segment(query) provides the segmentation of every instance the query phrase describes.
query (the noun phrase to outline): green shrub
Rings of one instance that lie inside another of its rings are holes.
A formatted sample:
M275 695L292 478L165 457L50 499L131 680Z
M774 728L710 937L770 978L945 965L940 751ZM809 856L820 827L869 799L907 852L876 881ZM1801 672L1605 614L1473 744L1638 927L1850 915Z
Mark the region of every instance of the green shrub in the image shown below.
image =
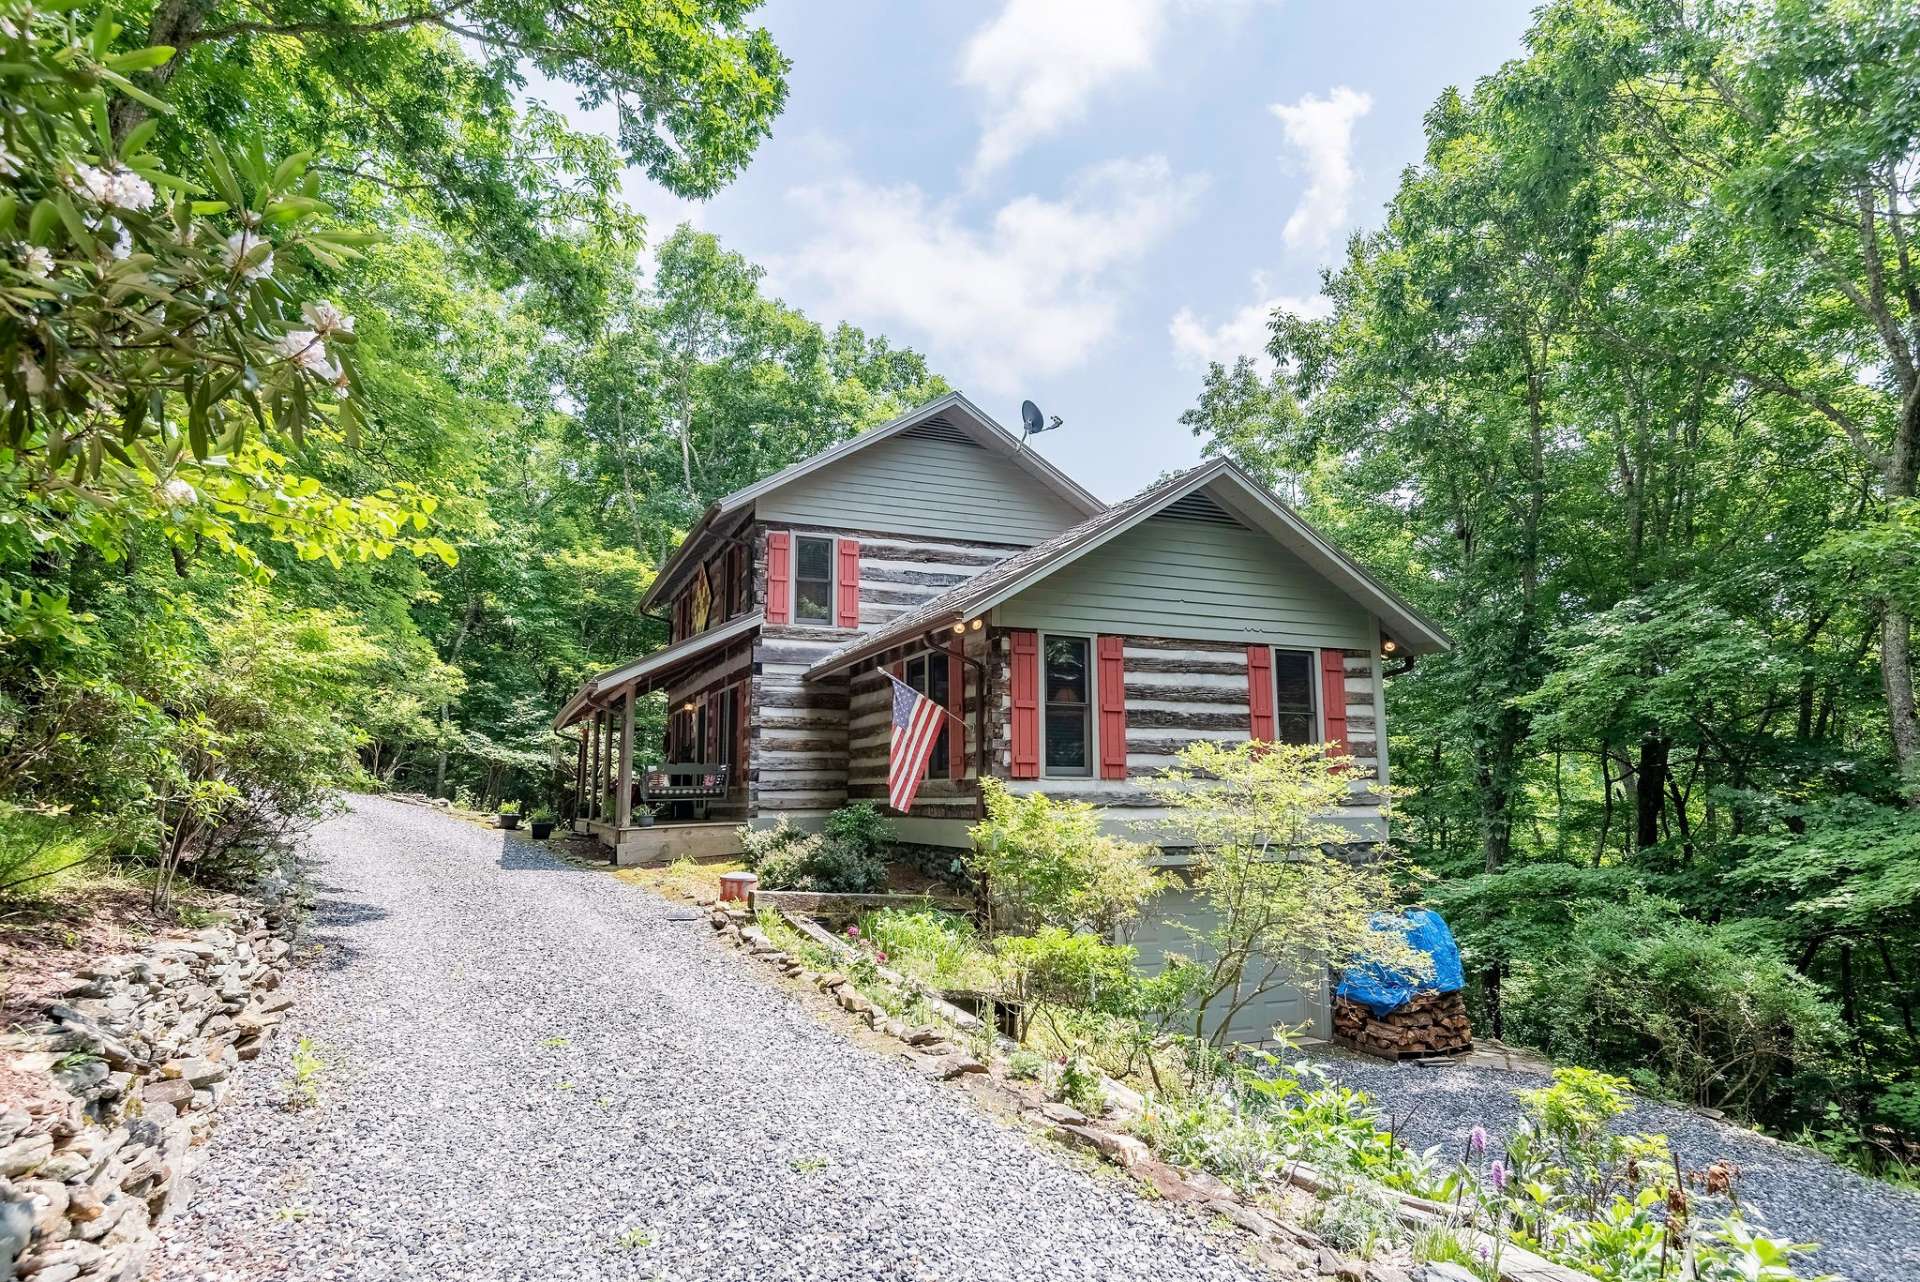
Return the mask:
M772 829L741 828L743 860L768 889L789 889L828 893L873 893L886 887L886 865L882 854L891 835L891 826L869 802L846 807L829 816L822 834L810 834L792 826L783 816Z
M1589 906L1553 948L1517 966L1502 992L1509 1034L1560 1059L1629 1071L1640 1086L1748 1116L1774 1119L1809 1116L1832 1093L1834 1078L1843 1071L1844 1028L1837 1012L1813 984L1795 972L1767 940L1739 923L1706 924L1662 912L1657 902L1635 898L1625 903Z
M1366 1259L1382 1248L1396 1244L1402 1236L1397 1217L1397 1206L1390 1195L1379 1189L1354 1185L1339 1188L1317 1203L1307 1218L1307 1225L1338 1250Z
M1014 795L995 779L981 781L988 817L973 827L968 869L991 887L996 928L1040 925L1111 933L1137 918L1143 904L1165 884L1165 877L1147 868L1145 847L1101 835L1099 813L1086 803L1055 803L1041 793Z
M863 939L874 948L886 954L892 967L939 990L984 990L993 987L998 973L991 955L982 947L972 922L964 916L932 908L888 909L865 913L859 923Z
M96 824L61 814L39 813L0 802L0 901L48 896L105 865L113 843L113 835Z

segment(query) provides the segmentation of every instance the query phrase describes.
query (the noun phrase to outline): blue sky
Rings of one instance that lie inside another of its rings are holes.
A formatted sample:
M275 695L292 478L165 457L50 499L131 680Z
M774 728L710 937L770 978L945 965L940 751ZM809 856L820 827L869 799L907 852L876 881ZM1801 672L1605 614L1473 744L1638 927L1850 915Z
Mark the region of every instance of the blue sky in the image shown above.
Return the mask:
M1206 361L1257 350L1274 300L1312 307L1321 268L1339 258L1348 231L1375 224L1402 167L1420 156L1422 115L1446 85L1468 86L1518 52L1529 6L1514 0L1342 3L1259 0L997 0L975 4L863 0L774 0L757 15L792 60L790 103L744 176L704 205L677 201L634 173L626 191L658 239L689 219L769 270L768 289L827 325L844 319L925 352L933 366L1004 423L1017 424L1019 401L1029 396L1067 425L1036 442L1046 455L1103 498L1117 498L1198 457L1198 445L1176 421L1197 395ZM539 95L565 110L565 90Z

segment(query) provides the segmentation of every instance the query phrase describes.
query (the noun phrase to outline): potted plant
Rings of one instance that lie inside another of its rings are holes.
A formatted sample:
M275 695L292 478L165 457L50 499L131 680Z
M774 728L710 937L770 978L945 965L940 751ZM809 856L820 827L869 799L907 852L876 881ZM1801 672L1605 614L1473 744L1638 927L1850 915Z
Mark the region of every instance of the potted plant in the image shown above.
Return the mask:
M555 823L553 814L545 809L539 809L534 811L530 817L531 835L535 840L544 840L550 837Z
M497 813L498 817L498 824L501 829L510 831L517 830L520 820L520 804L516 801L504 801L500 806Z

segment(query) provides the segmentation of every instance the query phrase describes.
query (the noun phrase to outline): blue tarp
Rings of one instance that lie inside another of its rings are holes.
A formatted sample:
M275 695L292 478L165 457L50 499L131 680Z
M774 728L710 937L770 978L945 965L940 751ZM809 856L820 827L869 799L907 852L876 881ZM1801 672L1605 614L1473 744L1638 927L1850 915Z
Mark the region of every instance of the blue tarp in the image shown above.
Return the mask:
M1401 916L1380 914L1371 922L1375 932L1404 931L1409 946L1430 956L1434 962L1432 979L1372 964L1363 964L1347 969L1335 989L1336 995L1364 1004L1377 1016L1384 1016L1423 992L1447 993L1459 990L1465 985L1459 953L1450 929L1438 914L1427 909L1411 909Z

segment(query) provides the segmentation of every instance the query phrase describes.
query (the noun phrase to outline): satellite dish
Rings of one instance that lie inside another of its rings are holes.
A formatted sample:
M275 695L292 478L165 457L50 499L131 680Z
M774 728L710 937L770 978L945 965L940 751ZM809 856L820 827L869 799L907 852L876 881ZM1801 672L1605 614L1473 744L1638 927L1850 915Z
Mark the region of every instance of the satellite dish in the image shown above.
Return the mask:
M1023 426L1022 444L1029 436L1060 427L1063 421L1057 414L1048 419L1031 399L1022 402L1021 411Z

